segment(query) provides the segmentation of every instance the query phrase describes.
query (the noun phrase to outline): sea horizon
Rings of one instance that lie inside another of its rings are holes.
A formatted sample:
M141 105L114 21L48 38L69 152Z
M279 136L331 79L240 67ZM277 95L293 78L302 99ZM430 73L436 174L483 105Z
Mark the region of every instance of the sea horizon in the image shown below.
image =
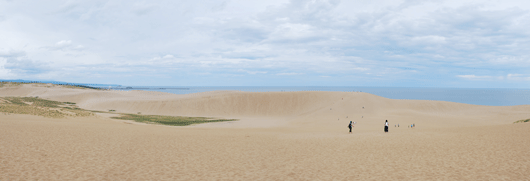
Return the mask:
M215 91L234 91L257 92L286 92L309 91L355 92L364 92L387 98L394 99L419 100L426 100L445 101L477 105L494 106L507 106L530 105L530 89L510 88L447 88L425 87L374 87L352 86L116 86L109 89L126 91L135 90L139 90L163 92L177 94L188 94Z
M10 82L33 83L50 83L62 85L85 86L90 87L125 91L138 90L162 92L176 94L188 94L215 91L234 91L257 92L286 92L309 91L353 92L364 92L391 99L418 100L428 100L453 102L476 105L493 106L507 106L530 105L530 89L518 88L465 88L429 87L392 87L370 86L130 86L115 84L83 83L74 83L58 81L43 81L21 80L0 80L1 81Z

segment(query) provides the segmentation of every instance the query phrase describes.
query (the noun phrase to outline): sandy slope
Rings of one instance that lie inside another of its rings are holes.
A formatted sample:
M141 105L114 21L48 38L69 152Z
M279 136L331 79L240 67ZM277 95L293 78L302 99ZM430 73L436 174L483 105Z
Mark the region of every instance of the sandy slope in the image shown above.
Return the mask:
M517 120L530 118L530 105L501 107L497 106L481 106L440 101L396 100L381 97L366 93L352 92L260 92L221 91L182 95L156 92L140 91L105 91L85 89L67 89L59 87L47 87L36 85L25 85L21 87L7 88L0 88L0 96L34 96L59 101L76 102L78 106L85 109L105 111L114 110L118 112L163 115L194 116L205 116L242 119L234 123L218 123L202 125L212 127L283 127L288 126L302 128L318 127L320 129L330 129L341 128L350 121L355 121L362 125L357 129L380 130L384 120L389 120L391 125L398 124L405 125L415 123L418 127L429 128L474 126L508 124Z
M53 119L24 115L0 115L0 180L25 179L66 180L77 179L114 180L119 179L146 180L174 179L279 180L289 179L298 180L364 180L371 179L424 180L429 179L456 180L489 180L494 179L527 180L530 169L530 140L529 123L510 124L517 120L530 118L530 106L513 106L503 107L471 105L438 101L392 100L365 93L347 92L275 92L257 93L226 91L181 95L141 91L104 91L25 85L21 87L0 87L0 96L37 96L53 100L75 102L82 108L94 110L105 110L113 109L119 112L172 115L207 116L242 119L240 121L205 124L188 127L176 127L128 124L101 116L78 119ZM348 121L357 121L353 134L346 134ZM390 133L382 133L384 120L390 120ZM415 123L417 127L412 130L405 125ZM400 128L392 127L399 122Z

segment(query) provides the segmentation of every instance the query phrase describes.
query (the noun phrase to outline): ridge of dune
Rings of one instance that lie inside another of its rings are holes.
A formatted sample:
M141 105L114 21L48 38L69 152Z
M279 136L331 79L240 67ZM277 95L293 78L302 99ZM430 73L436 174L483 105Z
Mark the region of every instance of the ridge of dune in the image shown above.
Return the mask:
M64 102L75 102L80 108L106 111L111 108L123 113L134 113L168 115L213 116L239 119L239 121L202 124L184 127L141 124L110 119L106 115L116 115L107 113L87 117L63 118L50 118L32 115L10 114L0 114L0 180L221 180L492 180L527 180L529 168L530 123L511 124L518 120L530 118L530 105L518 106L481 106L441 101L409 100L394 100L366 93L350 92L258 92L220 91L181 95L144 91L109 91L26 84L18 87L0 87L0 97L12 96L35 97ZM382 132L385 119L391 124L389 133ZM347 125L351 121L357 122L352 133L348 133ZM411 124L415 124L416 128L407 128Z
M375 127L383 120L390 119L401 124L416 123L429 123L423 125L434 127L448 127L508 124L520 119L526 119L530 117L530 105L514 106L484 106L442 101L414 100L400 100L390 99L362 92L327 92L315 91L293 92L253 92L231 91L218 91L179 95L159 92L141 91L128 91L80 89L65 88L60 86L45 86L37 84L27 84L17 87L6 87L0 88L0 96L36 96L53 100L75 102L80 107L85 109L102 111L115 110L122 113L137 113L159 115L215 117L232 118L247 120L259 120L257 122L271 122L271 117L281 121L277 121L268 125L280 125L293 124L297 126L308 124L323 127L337 127L345 121L364 122ZM206 125L220 125L228 123L214 123Z

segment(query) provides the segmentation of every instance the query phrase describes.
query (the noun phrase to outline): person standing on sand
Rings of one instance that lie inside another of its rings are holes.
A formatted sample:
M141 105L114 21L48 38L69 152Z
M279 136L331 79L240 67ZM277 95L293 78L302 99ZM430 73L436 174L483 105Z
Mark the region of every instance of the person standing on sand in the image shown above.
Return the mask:
M348 126L349 130L349 134L353 133L352 132L352 130L353 124L352 126L352 122L351 120Z
M388 132L388 124L389 126L388 121L387 119L385 123L385 128L384 129L385 133Z

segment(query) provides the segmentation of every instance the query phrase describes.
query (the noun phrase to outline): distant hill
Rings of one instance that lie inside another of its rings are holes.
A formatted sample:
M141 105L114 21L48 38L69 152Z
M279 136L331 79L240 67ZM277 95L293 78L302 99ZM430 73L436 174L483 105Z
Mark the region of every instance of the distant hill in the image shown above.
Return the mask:
M99 84L81 83L75 83L58 81L48 80L42 80L38 81L32 80L26 80L20 79L12 80L0 79L1 82L8 82L27 83L49 83L61 85L69 85L78 86L97 87L105 87L111 86L113 87L120 86L122 85L114 84Z

